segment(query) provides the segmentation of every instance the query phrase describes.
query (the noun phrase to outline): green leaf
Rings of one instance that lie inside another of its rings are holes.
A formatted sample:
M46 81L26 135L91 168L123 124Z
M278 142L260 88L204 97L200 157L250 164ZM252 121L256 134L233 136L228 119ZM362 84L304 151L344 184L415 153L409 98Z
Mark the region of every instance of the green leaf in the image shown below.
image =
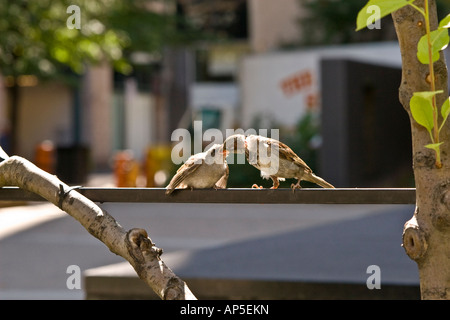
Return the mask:
M409 4L407 0L371 0L359 11L357 18L357 25L356 32L364 28L387 15Z
M410 109L413 117L416 122L426 128L430 133L434 126L433 117L433 109L432 105L431 100L418 95L414 94L410 101Z
M439 52L447 47L448 43L449 43L450 39L447 28L439 28L431 32L430 34L432 50L432 62L438 61L440 57ZM419 60L422 64L429 64L428 40L427 35L423 35L419 41L417 51L417 56Z
M430 102L431 103L433 97L436 95L445 92L442 90L439 90L435 91L428 91L414 92L414 94L412 95L417 96L426 99L428 99Z
M445 18L441 20L439 24L439 28L450 28L450 14L448 14Z
M440 145L441 145L445 142L441 142L439 143L429 144L425 145L425 147L433 150L437 153L439 152L439 149Z
M441 114L443 119L441 127L445 122L446 121L448 116L450 113L450 96L449 98L445 100L445 101L441 107Z

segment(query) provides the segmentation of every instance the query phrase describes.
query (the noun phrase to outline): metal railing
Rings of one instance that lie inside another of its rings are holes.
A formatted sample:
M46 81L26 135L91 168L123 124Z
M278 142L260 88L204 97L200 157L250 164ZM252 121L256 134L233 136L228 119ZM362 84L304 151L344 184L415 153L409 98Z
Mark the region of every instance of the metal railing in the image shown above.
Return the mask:
M209 189L187 190L177 190L170 195L165 195L165 188L105 188L81 187L76 190L93 201L98 203L113 202L148 203L235 203L284 204L415 204L415 188L348 188L326 189L316 188L296 190L287 189L279 189L275 190L267 189L232 188L219 190ZM46 201L39 196L16 187L2 187L0 191L0 201Z

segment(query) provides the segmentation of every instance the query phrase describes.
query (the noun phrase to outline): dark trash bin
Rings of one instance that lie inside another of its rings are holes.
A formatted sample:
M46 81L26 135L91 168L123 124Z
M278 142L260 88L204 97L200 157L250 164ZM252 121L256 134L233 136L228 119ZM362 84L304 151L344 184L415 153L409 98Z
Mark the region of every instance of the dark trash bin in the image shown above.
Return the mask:
M89 157L89 150L86 146L76 145L74 146L59 146L57 149L57 175L60 180L67 184L81 184L86 182L89 171L88 169Z

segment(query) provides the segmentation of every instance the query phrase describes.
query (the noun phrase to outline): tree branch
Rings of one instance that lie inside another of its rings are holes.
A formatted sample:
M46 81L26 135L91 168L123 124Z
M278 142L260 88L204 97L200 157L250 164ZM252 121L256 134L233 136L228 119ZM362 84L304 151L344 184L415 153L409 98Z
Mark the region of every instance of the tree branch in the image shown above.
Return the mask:
M17 186L23 189L36 193L60 208L81 223L87 231L106 245L110 251L126 259L133 267L140 278L145 282L163 299L191 300L196 299L185 283L172 272L161 259L162 250L156 247L144 229L132 229L128 231L122 228L114 218L90 200L52 175L40 169L32 163L25 159L17 156L7 157L0 147L0 187L7 186Z

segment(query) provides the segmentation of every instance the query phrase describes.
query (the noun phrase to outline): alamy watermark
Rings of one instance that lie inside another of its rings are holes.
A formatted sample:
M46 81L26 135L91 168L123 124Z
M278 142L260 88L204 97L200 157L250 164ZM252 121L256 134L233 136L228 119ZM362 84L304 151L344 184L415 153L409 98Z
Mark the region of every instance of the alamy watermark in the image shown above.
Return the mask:
M367 28L371 30L374 29L381 29L381 10L379 6L377 5L371 5L366 8L366 13L371 14L366 20L367 24Z
M75 289L80 290L81 288L81 270L79 266L77 265L69 265L66 270L66 273L71 275L67 278L66 282L66 286L69 290L73 290Z
M271 138L279 141L279 129L270 129L270 136L268 129L249 129L245 130L241 129L225 129L225 139L221 130L213 128L208 129L203 132L202 121L194 121L193 126L193 137L189 130L182 128L176 129L172 132L171 139L172 142L177 142L173 147L171 153L171 159L174 164L179 165L186 161L190 156L207 150L215 144L223 144L226 138L236 134L240 134L245 136L254 135ZM247 146L248 162L252 164L258 163L264 166L266 173L277 172L279 163L279 148L273 144L268 144L262 139L252 139ZM241 152L237 152L235 157L230 157L227 161L228 164L234 164L236 159L236 164L245 164L246 152L244 152L244 146L241 145L236 148L242 148ZM218 154L208 160L208 164L217 163L223 163L223 157ZM233 154L235 145L233 143L227 144L225 149ZM203 150L204 141L210 142Z
M81 268L77 265L69 265L66 270L66 274L71 274L67 278L66 283L66 287L70 290L81 290ZM366 281L366 285L369 290L377 289L381 289L381 268L377 265L369 265L366 270L366 274L370 274Z
M79 6L75 5L71 5L67 7L66 13L71 14L67 19L66 24L67 28L72 29L81 29L81 10Z
M367 267L366 273L371 275L367 278L366 285L369 290L377 289L381 289L381 268L377 265L371 265Z

